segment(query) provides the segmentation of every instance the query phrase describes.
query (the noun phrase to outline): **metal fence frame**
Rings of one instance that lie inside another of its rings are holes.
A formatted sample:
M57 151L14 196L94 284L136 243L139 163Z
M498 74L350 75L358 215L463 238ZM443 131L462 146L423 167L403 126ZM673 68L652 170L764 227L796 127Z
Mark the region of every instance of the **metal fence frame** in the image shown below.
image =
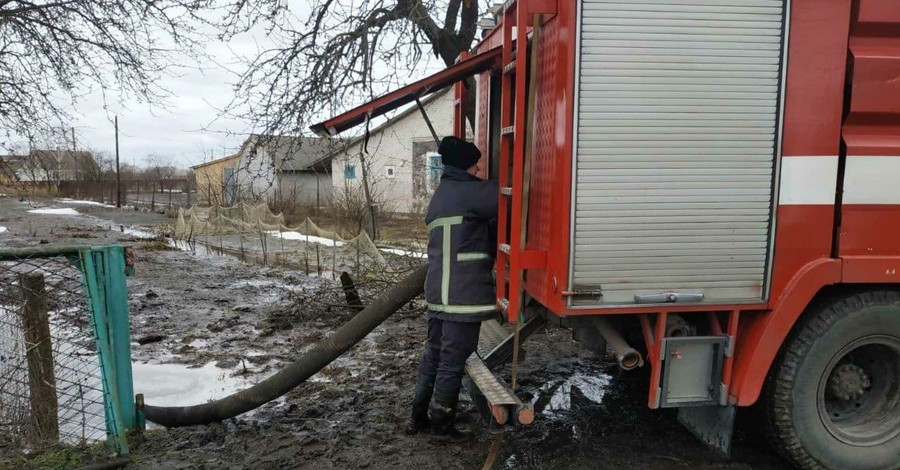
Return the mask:
M64 256L81 271L84 292L88 301L100 367L108 445L119 455L128 455L128 446L126 436L128 431L138 428L143 421L136 413L132 378L130 334L126 284L125 278L132 270L130 263L126 263L126 250L121 246L86 247L80 246L62 247L7 249L0 249L0 261L17 261Z

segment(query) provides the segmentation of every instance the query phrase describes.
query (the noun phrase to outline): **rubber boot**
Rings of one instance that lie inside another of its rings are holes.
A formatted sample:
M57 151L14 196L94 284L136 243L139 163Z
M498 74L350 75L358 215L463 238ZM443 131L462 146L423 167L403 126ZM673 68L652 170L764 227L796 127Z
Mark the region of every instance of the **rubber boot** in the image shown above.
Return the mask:
M431 429L432 423L428 416L428 412L433 390L433 382L422 378L418 378L414 390L411 414L406 423L404 431L406 435L413 435L419 432L427 432Z
M472 440L474 436L471 432L458 429L455 425L455 420L456 412L455 405L451 406L446 406L439 404L435 404L431 409L431 419L432 423L431 432L431 441L438 443L464 443Z

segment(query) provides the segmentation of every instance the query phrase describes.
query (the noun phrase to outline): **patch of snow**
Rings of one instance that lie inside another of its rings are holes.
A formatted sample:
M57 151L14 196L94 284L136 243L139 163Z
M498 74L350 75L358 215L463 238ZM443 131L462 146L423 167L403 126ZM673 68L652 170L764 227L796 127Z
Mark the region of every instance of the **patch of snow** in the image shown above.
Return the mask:
M159 406L192 406L225 397L252 385L250 381L241 377L232 377L230 370L217 368L212 362L200 368L192 368L183 364L154 364L134 363L132 367L135 393L143 393L147 403Z
M343 242L332 240L327 238L310 235L306 235L298 232L290 231L285 232L275 231L266 232L270 235L287 240L309 241L311 243L316 243L328 246L344 246Z
M41 209L35 209L27 211L30 213L48 215L71 215L76 216L81 215L78 211L72 208L45 208Z
M199 339L195 339L189 343L189 347L190 346L196 349L205 349L207 348L209 344L207 340L198 338Z
M67 198L63 198L59 200L62 204L83 205L87 205L104 207L109 208L114 208L115 206L102 203L94 201L86 200L75 200Z
M572 406L571 400L573 388L578 388L585 398L595 403L601 403L611 381L611 376L606 374L592 375L578 373L571 376L557 386L554 384L545 384L540 391L544 393L553 392L549 402L542 412L545 415L551 415L557 412L570 410ZM533 401L536 402L538 398L542 393L538 393Z
M149 231L147 231L130 227L122 227L122 233L136 238L147 239L152 239L157 238L157 235Z
M0 226L0 233L4 233L8 231L8 228L3 226Z
M421 252L404 250L400 249L386 248L380 248L379 247L380 251L397 255L402 256L418 258L425 258L426 254Z

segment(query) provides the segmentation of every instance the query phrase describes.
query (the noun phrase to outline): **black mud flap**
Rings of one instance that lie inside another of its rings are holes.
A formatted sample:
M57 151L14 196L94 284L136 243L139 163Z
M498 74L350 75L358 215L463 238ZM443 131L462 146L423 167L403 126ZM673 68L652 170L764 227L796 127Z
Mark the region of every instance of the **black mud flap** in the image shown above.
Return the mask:
M730 457L732 439L736 410L735 405L720 406L714 405L710 406L679 407L678 420L702 442L725 458Z

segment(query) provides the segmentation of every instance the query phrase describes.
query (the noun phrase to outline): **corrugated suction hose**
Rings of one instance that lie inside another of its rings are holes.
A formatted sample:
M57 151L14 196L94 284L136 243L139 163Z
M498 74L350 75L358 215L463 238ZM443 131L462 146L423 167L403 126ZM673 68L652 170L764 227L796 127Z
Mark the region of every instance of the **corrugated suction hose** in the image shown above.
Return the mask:
M145 405L144 412L147 420L168 427L176 427L211 423L231 418L256 408L285 394L306 380L360 341L370 332L403 306L423 292L427 267L422 265L372 302L360 312L331 335L318 343L300 359L284 367L281 371L253 386L221 399L198 405L182 407L172 407Z

